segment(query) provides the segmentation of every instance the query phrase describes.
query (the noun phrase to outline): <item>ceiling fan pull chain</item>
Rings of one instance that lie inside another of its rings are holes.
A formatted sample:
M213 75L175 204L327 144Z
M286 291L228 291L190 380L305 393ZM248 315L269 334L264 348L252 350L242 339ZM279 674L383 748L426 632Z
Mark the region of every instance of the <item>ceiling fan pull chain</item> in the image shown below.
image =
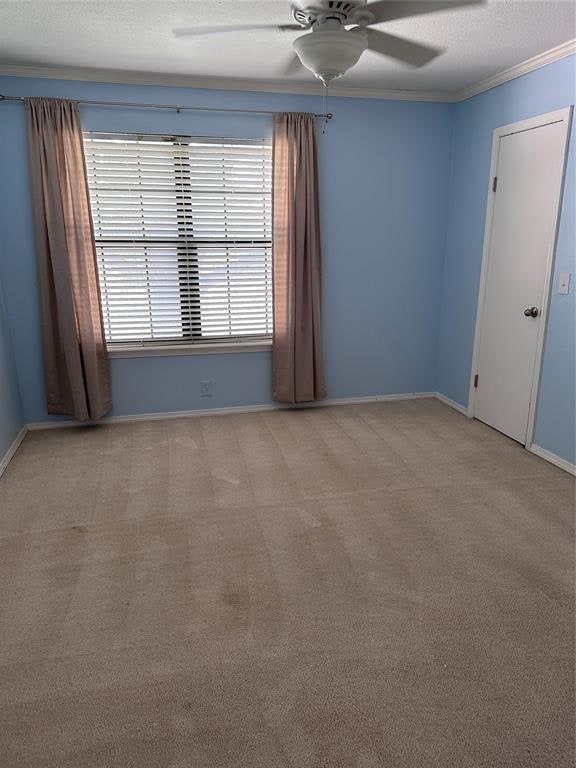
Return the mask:
M322 82L322 106L323 124L323 128L322 133L325 134L326 130L326 126L328 122L327 110L328 92L328 82Z

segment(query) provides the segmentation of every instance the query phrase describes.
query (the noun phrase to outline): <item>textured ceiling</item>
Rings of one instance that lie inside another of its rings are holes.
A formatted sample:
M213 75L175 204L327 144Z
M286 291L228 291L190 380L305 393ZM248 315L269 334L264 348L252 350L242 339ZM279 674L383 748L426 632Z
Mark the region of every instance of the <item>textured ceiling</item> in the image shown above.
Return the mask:
M0 0L0 64L68 66L246 79L287 80L282 73L291 51L291 41L300 33L267 31L236 33L189 39L176 39L171 28L186 26L255 23L291 23L290 3L283 0L70 0ZM422 69L414 70L367 51L358 65L341 80L342 85L372 88L441 91L454 92L576 37L575 4L572 0L490 0L484 8L467 8L387 23L378 28L446 49L446 54ZM305 70L290 76L294 82L315 82L313 75Z

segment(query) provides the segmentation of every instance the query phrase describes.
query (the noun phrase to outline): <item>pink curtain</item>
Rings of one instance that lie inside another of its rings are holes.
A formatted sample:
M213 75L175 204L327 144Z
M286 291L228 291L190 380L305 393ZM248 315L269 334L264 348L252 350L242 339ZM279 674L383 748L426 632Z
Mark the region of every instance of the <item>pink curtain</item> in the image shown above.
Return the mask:
M48 413L73 415L79 420L98 419L111 409L109 370L101 311L95 247L91 218L78 105L74 102L52 99L31 98L26 100L29 163L38 270L46 397Z
M326 396L321 345L321 259L315 123L313 114L279 113L274 117L273 158L273 261L274 313L273 362L273 395L275 400L292 403L320 400Z

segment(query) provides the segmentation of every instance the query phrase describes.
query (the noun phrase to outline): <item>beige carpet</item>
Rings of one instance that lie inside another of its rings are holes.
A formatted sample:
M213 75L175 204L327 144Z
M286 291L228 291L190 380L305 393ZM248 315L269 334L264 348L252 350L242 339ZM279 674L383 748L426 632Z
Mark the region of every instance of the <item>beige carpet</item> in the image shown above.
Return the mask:
M47 431L28 435L0 484L0 764L8 768L558 768L573 766L573 483L571 477L478 422L472 422L436 401L423 400Z

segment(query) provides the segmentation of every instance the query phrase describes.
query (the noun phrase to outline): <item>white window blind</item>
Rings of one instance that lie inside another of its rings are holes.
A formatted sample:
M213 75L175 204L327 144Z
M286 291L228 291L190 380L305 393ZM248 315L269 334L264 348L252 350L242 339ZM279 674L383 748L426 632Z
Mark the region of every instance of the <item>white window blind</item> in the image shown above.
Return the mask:
M187 343L267 337L272 333L271 168L270 141L84 133L84 142L106 338L110 342L183 342Z

